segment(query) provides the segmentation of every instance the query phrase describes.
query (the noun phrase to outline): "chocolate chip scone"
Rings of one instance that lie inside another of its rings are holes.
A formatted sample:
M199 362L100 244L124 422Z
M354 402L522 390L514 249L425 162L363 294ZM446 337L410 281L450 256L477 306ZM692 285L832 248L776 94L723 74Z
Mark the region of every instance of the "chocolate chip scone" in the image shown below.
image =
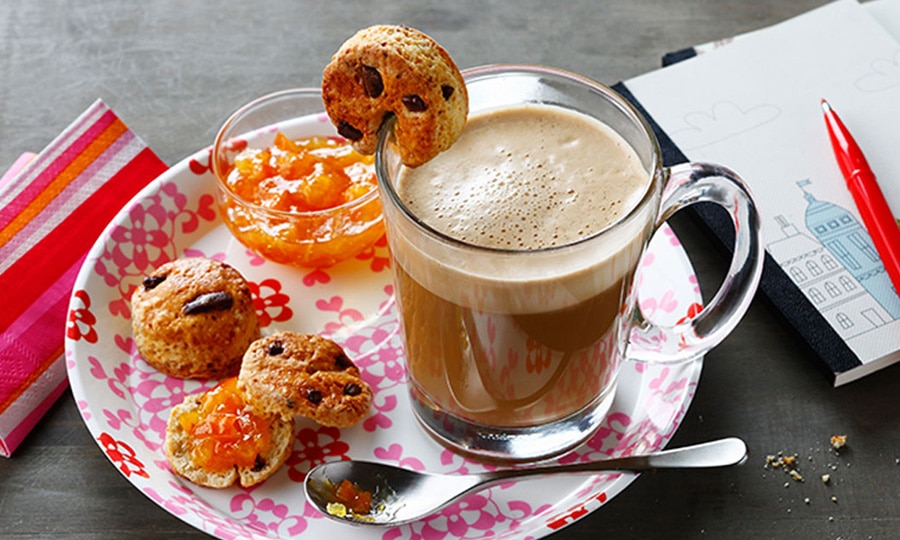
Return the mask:
M358 152L372 155L376 150L379 129L387 115L392 114L398 118L395 128L399 155L405 165L414 167L429 160L454 143L464 127L468 112L468 95L462 75L449 54L429 36L417 30L402 26L379 25L360 30L342 45L324 71L322 89L326 111L340 134L351 141Z
M165 263L147 276L132 295L132 328L138 351L151 366L168 375L183 378L222 378L237 373L244 353L252 342L260 337L259 324L250 289L245 279L236 269L219 261L202 258L185 258Z
M310 418L325 426L348 427L357 423L369 412L373 392L361 378L359 369L346 355L340 346L328 339L314 335L289 332L279 332L255 341L244 356L238 380L238 387L253 406L264 414L277 416L287 419L298 415Z

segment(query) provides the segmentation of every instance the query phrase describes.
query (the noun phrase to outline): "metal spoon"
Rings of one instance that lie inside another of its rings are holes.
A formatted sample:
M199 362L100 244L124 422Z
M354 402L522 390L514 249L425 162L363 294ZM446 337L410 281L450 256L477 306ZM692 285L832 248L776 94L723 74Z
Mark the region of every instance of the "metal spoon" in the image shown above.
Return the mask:
M382 526L396 526L416 520L434 513L473 492L498 483L529 476L565 473L589 473L603 471L638 472L654 469L709 468L730 466L744 462L747 452L746 444L738 438L727 438L700 444L648 454L582 463L498 470L479 474L463 475L445 475L409 470L387 464L353 460L329 462L315 467L307 474L304 486L306 497L315 507L329 518L346 523ZM371 493L371 511L360 515L348 510L336 497L336 486L348 479L357 491Z

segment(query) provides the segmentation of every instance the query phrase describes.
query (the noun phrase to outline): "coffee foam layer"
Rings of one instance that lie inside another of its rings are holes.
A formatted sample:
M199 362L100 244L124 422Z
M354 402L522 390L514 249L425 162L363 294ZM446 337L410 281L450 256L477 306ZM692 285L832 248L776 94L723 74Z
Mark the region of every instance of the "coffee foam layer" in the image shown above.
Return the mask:
M437 231L471 245L517 251L508 253L467 249L416 233L411 225L396 218L387 220L394 257L410 276L435 294L465 307L504 313L532 313L565 308L586 300L630 276L638 262L654 218L645 207L610 230L586 242L581 242L629 214L644 196L650 179L632 148L605 124L574 112L544 105L526 105L480 113L471 118L461 137L453 147L425 165L401 172L396 192L413 213Z
M641 225L636 218L628 227L605 234L600 238L555 250L500 254L482 251L475 255L431 238L410 235L409 226L388 222L388 232L395 261L416 281L437 296L466 308L495 313L530 314L568 308L588 300L606 289L619 286L623 280L628 280L639 262L649 230L648 221ZM398 244L404 244L403 249L397 249Z
M555 107L536 105L524 105L481 113L472 117L461 137L451 149L423 166L404 171L397 189L401 198L414 213L436 230L467 243L494 248L523 250L565 245L592 235L614 223L640 200L648 183L648 177L634 151L622 138L605 124L583 115Z

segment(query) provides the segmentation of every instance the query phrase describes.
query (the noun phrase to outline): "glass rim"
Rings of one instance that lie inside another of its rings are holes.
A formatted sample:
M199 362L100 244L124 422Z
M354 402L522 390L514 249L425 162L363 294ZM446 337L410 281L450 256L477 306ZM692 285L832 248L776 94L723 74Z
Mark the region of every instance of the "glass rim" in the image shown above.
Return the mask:
M651 147L652 158L647 186L638 202L626 213L614 222L585 237L559 245L529 249L486 246L465 241L438 230L422 220L402 201L390 181L381 179L388 177L384 154L388 138L396 122L396 116L389 115L380 127L375 156L375 171L379 189L390 203L401 211L404 217L422 231L446 244L477 252L510 255L533 254L564 251L582 246L608 234L612 230L633 219L646 205L654 195L659 173L664 169L661 150L653 129L642 113L620 94L608 86L589 78L567 70L547 66L526 64L490 64L461 70L466 83L471 79L482 78L505 74L545 75L579 83L602 94L639 127Z

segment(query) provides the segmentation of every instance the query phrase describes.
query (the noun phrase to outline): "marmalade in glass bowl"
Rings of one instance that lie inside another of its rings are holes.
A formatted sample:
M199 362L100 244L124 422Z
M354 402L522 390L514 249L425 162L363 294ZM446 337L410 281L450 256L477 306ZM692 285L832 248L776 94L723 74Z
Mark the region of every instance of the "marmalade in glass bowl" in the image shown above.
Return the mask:
M253 251L274 262L301 267L327 267L353 257L371 247L384 234L384 230L374 168L374 157L360 154L344 139L336 135L324 112L305 114L303 108L321 110L321 94L316 90L300 89L280 92L260 98L237 111L221 129L213 149L213 166L217 179L217 201L224 222L236 239Z

